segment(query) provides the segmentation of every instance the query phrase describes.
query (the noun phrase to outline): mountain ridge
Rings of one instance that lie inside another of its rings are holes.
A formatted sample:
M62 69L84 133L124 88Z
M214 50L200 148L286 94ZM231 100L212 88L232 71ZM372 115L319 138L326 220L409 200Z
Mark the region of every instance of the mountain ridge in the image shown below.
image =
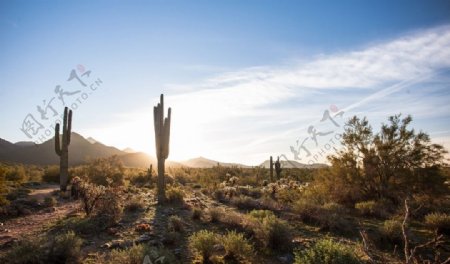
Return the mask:
M71 137L71 143L69 146L69 166L79 165L87 162L93 158L105 158L115 155L128 167L135 167L148 168L151 163L154 167L158 166L156 157L143 152L131 152L129 148L122 150L112 146L105 145L90 137L86 138L76 132L72 132ZM40 144L35 144L32 142L22 141L14 143L8 141L0 137L0 161L40 165L59 165L59 159L54 150L54 137ZM201 156L199 157L178 162L179 161L166 160L166 166L171 167L211 168L218 165L226 167L233 167L250 168L254 166L244 165L246 164L222 162L209 159ZM324 164L316 164L310 165L299 163L295 161L281 161L284 168L318 168L328 166ZM258 165L269 169L269 161L267 160Z

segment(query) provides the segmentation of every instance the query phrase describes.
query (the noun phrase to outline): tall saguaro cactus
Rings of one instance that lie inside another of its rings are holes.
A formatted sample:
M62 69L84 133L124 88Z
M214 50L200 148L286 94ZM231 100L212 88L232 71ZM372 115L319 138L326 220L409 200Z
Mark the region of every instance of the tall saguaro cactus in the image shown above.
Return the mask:
M155 139L156 153L158 161L158 171L157 188L158 202L162 203L166 200L165 193L165 161L168 157L169 153L170 125L171 119L171 107L168 108L168 116L164 119L164 109L163 94L161 94L160 99L160 103L154 107L154 119Z
M60 191L66 191L68 182L68 147L70 143L71 137L72 110L68 110L68 107L65 107L64 112L63 124L62 139L62 146L60 143L60 137L59 133L60 129L60 125L58 122L55 127L55 150L56 154L60 157Z
M274 165L272 156L270 156L270 162L269 160L270 164L270 181L273 182L273 165Z

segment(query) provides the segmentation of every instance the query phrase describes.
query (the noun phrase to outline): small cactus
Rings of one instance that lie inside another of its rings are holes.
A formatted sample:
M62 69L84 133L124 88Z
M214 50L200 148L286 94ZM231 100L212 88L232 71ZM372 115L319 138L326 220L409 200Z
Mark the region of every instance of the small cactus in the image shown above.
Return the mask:
M60 129L60 125L58 122L55 127L55 150L56 154L60 157L60 190L65 192L67 188L68 180L68 146L70 145L71 135L72 114L72 110L68 110L68 107L65 107L64 112L63 124L62 139L62 144L60 144L60 137L59 133Z
M270 182L273 182L273 167L274 163L273 165L273 159L271 155L270 158L270 162L269 160L270 164Z
M275 170L277 177L278 180L280 180L282 168L281 167L281 163L278 155L276 162L275 163Z
M155 139L156 153L158 161L158 175L157 184L158 202L162 203L166 200L165 191L165 161L168 157L169 153L170 125L171 119L171 108L168 109L168 117L164 118L164 109L163 94L161 94L160 99L160 103L154 107L154 119Z

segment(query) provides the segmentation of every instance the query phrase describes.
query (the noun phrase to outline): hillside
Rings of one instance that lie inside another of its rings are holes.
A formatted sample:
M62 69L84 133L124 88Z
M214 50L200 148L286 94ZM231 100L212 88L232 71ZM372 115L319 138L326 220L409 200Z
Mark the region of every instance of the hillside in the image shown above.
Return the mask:
M53 138L41 144L14 144L2 139L0 143L0 160L27 164L48 165L57 164L59 163L59 159L54 150L54 138ZM78 133L73 132L71 138L71 143L69 147L70 153L69 165L77 165L82 163L91 158L106 157L114 155L123 155L124 153L116 148L104 145L100 143L91 143Z
M226 163L208 159L203 157L199 157L191 159L181 162L181 164L182 164L189 167L200 168L211 168L218 165L226 167L230 167L235 166L244 168L248 168L252 166L250 166L245 165L236 163Z

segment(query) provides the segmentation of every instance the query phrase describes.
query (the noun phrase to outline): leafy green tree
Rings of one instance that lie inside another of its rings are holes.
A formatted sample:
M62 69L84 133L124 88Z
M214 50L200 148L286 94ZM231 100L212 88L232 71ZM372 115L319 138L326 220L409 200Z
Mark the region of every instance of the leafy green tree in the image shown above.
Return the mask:
M379 198L397 198L410 192L439 193L445 192L444 184L445 178L442 172L446 150L440 145L431 143L430 137L422 131L417 132L409 127L413 119L409 115L404 118L399 115L388 117L388 123L382 125L379 133L374 133L367 119L354 116L346 124L341 143L344 148L335 155L329 157L332 167L328 177L322 177L322 182L328 183L329 188L340 188L339 198L344 201L354 201L363 198ZM349 192L341 191L348 187ZM355 185L359 191L355 193Z

